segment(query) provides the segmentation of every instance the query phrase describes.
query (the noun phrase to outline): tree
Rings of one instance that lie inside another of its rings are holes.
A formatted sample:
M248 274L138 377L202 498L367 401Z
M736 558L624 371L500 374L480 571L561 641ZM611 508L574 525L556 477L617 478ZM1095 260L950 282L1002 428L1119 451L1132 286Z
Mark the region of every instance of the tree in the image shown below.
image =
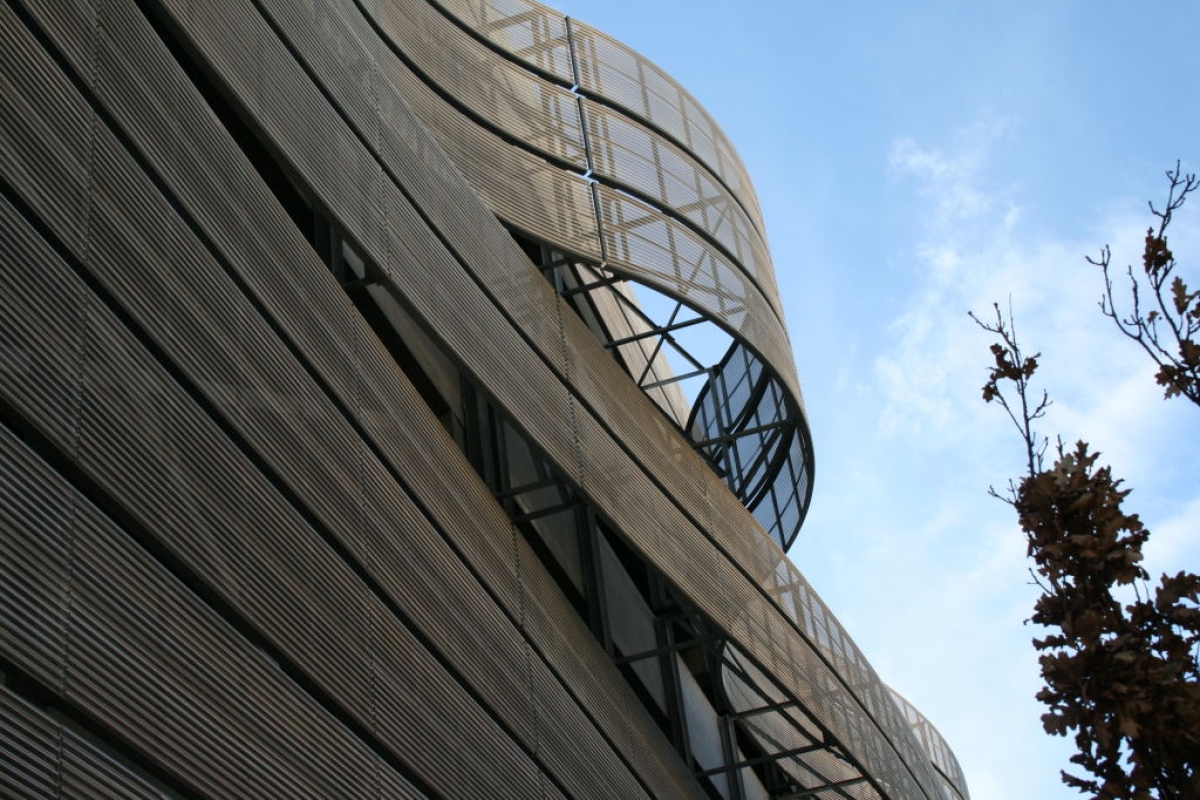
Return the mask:
M1046 636L1033 639L1045 685L1036 697L1050 708L1041 720L1047 733L1064 736L1073 733L1077 751L1070 760L1088 773L1084 777L1062 772L1064 783L1100 798L1200 798L1200 576L1185 572L1163 577L1151 591L1141 554L1150 533L1136 516L1121 508L1129 493L1083 440L1068 450L1059 440L1051 467L1044 464L1048 441L1036 428L1051 404L1047 392L1036 393L1031 386L1040 354L1026 355L1019 343L1010 306L1006 316L996 304L994 322L970 316L996 339L990 347L994 361L982 397L1003 407L1023 440L1028 472L1003 495L990 491L1013 506L1027 541L1034 579L1041 590L1031 620L1049 630ZM1167 397L1183 396L1200 405L1200 292L1188 292L1165 238L1173 215L1197 185L1194 175L1183 176L1178 165L1167 174L1171 186L1163 210L1151 209L1159 224L1147 232L1142 277L1129 270L1132 311L1124 317L1116 310L1109 270L1111 252L1107 245L1094 263L1102 269L1106 287L1101 309L1125 335L1139 343L1160 367L1157 378ZM1143 287L1149 287L1155 307L1143 314ZM1131 590L1135 600L1122 603Z
M1173 253L1167 246L1166 233L1174 214L1199 185L1195 174L1183 174L1178 161L1175 168L1166 172L1169 183L1168 198L1161 212L1150 203L1150 211L1158 220L1157 230L1152 226L1147 231L1143 256L1143 279L1136 276L1131 265L1126 270L1130 285L1131 311L1126 317L1119 314L1113 295L1113 285L1110 274L1111 248L1105 245L1098 258L1088 258L1088 262L1101 268L1105 283L1105 293L1100 302L1101 310L1125 336L1138 343L1160 367L1155 380L1165 388L1165 397L1183 396L1200 406L1200 294L1200 290L1192 292L1182 278L1174 273L1177 266ZM1144 285L1149 287L1154 299L1154 307L1143 315L1140 296Z

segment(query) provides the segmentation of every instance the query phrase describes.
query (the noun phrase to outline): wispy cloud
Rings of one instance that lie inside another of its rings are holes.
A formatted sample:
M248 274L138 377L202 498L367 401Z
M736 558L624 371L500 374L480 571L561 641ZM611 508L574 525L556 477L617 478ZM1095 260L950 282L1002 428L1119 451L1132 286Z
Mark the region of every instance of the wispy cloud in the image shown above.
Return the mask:
M1035 692L1040 685L1029 640L1036 632L1020 623L1029 616L1035 591L1028 583L1023 539L1007 509L988 508L983 490L1020 471L1020 445L1001 409L985 406L979 393L986 374L989 338L966 317L966 310L990 316L993 302L1012 305L1023 346L1043 353L1041 375L1055 402L1046 421L1046 433L1089 440L1136 490L1127 504L1155 531L1146 555L1151 573L1200 568L1200 459L1179 442L1194 442L1200 433L1200 412L1182 401L1165 402L1153 379L1154 368L1136 346L1124 340L1097 310L1101 277L1083 259L1109 241L1117 264L1137 260L1149 218L1143 198L1114 198L1094 221L1057 235L1036 234L1023 209L1035 202L996 174L996 151L1008 145L1016 127L1003 120L986 120L967 127L940 148L903 138L894 143L889 164L894 182L911 187L918 227L905 264L909 287L887 329L888 341L874 363L881 447L891 454L910 451L909 467L927 474L894 476L910 493L894 492L891 519L913 519L912 507L925 510L925 522L897 532L882 522L876 533L891 540L866 556L871 569L896 568L910 577L887 587L897 599L889 615L903 614L913 627L900 627L929 653L926 663L882 657L882 671L927 712L949 737L967 769L973 797L1022 796L1009 771L1014 759L1050 776L1066 765L1067 744L1040 737ZM1200 253L1200 227L1181 218L1174 244L1178 253ZM965 715L954 705L986 694L989 719L981 728L975 711ZM930 664L955 664L955 676L937 673L936 684L923 676ZM995 738L1015 744L998 757ZM888 631L873 634L888 642Z
M1107 451L1136 463L1146 451L1146 438L1164 434L1160 421L1179 416L1177 408L1163 408L1160 391L1147 376L1148 364L1140 350L1119 336L1095 306L1101 287L1097 271L1083 259L1108 240L1117 254L1137 254L1149 217L1140 201L1130 201L1083 232L1058 238L1032 237L1022 228L1022 208L1012 189L989 177L989 151L1007 135L1012 126L1002 122L972 125L957 137L953 149L924 148L908 138L894 144L891 165L898 179L911 181L921 202L921 232L910 262L915 288L889 327L891 345L876 359L875 372L884 400L880 423L883 433L930 447L962 446L965 430L980 444L994 445L993 432L1004 422L1001 412L983 407L978 392L985 374L988 338L965 317L967 309L988 317L995 301L1006 311L1010 299L1024 346L1044 353L1042 375L1057 402L1048 425L1070 438L1096 438Z
M1164 573L1173 575L1181 569L1196 571L1200 569L1200 492L1181 507L1177 513L1157 523L1152 532L1152 536L1145 549L1144 566L1154 582Z
M918 194L932 201L932 213L926 220L942 229L979 218L991 211L996 198L979 186L979 174L987 159L989 149L997 140L1007 135L1012 127L1011 121L1000 118L990 117L978 121L958 132L955 137L955 145L952 151L923 147L911 138L902 138L894 142L889 162L894 171L918 179Z

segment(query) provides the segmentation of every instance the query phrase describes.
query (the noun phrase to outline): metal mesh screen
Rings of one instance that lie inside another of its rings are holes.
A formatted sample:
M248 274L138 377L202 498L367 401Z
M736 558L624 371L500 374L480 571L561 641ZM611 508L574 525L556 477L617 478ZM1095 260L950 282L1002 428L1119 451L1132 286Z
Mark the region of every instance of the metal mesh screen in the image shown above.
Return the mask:
M597 174L634 189L690 222L722 245L737 264L744 268L772 301L777 295L770 259L761 232L719 182L687 152L625 115L588 100L583 100L593 167Z
M951 800L968 797L966 781L960 765L949 746L935 726L914 706L905 698L889 687L893 701L899 706L906 720L912 725L917 738L946 785L947 795Z
M610 101L628 110L636 116L673 137L716 173L745 206L752 220L762 220L757 199L742 162L720 128L689 93L653 63L603 32L572 19L571 34L579 69L579 85L585 91Z
M798 398L799 392L786 335L768 300L761 290L714 247L670 216L635 198L599 184L597 189L601 228L608 264L637 279L648 283L717 319L721 325L749 343L783 379Z
M417 795L403 768L447 793L466 796L593 795L696 790L646 719L602 708L607 696L636 708L619 679L495 508L367 332L357 314L263 188L134 3L104 4L101 20L49 1L15 4L43 25L39 39L5 6L1 57L6 77L0 282L6 355L0 399L42 456L4 432L0 479L20 488L0 493L1 547L21 580L3 581L4 658L107 726L198 793L234 795ZM910 725L844 631L761 527L562 307L485 207L519 195L553 243L579 250L578 193L562 190L563 169L507 159L520 148L494 149L435 108L443 99L422 93L355 6L166 2L160 6L304 188L381 271L381 287L402 301L639 552L725 631L778 699L804 702L888 794L936 796L936 785ZM599 213L609 258L719 318L799 393L772 298L686 224L604 186ZM54 730L8 703L0 722L46 752ZM810 762L834 774L837 759L814 752ZM463 606L448 613L437 589L446 587ZM68 581L77 593L70 610L57 600ZM45 780L35 767L20 766L32 787ZM487 81L483 67L451 79ZM680 119L701 118L677 98ZM479 183L473 192L450 159ZM427 106L422 124L408 103Z
M404 63L379 50L377 40L359 25L358 35L380 62L382 70L454 158L460 169L498 215L521 229L578 255L596 258L595 237L598 233L607 248L598 254L613 267L677 296L683 290L687 302L711 315L751 343L783 378L801 405L772 270L762 234L745 211L694 157L653 130L614 110L586 100L580 101L586 112L583 120L537 111L546 122L535 134L480 99L478 89L461 92L462 82L499 69L504 98L558 96L564 90L530 72L515 68L424 3L379 3L368 13L373 24L404 56ZM577 162L581 123L587 125L589 161L601 200L594 208L584 200L587 181L571 171L559 169L526 151L530 148ZM492 20L480 34L492 40L507 18L494 5L469 2L454 4L449 10L469 24ZM603 184L605 179L630 187L662 205L660 209ZM472 108L490 128L454 111L445 95ZM522 5L521 20L537 19L539 30L550 13ZM769 313L745 315L743 306L756 309L766 304ZM685 92L681 96L696 115L704 114ZM423 81L406 67L410 60L422 71ZM459 47L466 49L465 67L456 62ZM594 226L584 217L587 211L595 216Z
M567 21L561 13L539 3L528 0L437 0L438 5L502 49L527 63L556 77L569 85L574 84L574 71L571 61Z
M586 94L620 106L675 139L713 170L739 199L761 232L761 215L756 197L739 156L714 120L686 90L653 63L611 37L534 0L432 0L437 5L501 49L570 86L577 84Z
M520 141L524 146L536 149L581 168L587 168L577 101L571 92L552 82L541 79L484 45L426 2L414 3L381 2L373 17L408 60L426 75L433 84L443 88L450 102L460 104L474 114Z

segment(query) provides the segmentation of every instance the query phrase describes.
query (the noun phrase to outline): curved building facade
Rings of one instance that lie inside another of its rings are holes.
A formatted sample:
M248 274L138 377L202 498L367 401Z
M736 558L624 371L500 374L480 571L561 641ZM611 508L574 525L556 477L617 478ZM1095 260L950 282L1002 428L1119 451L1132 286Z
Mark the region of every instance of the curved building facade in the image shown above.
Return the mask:
M812 494L812 445L756 197L740 159L715 122L675 80L616 40L529 0L15 0L4 7L0 364L0 795L19 797L477 797L968 798L961 769L934 727L882 681L788 557Z

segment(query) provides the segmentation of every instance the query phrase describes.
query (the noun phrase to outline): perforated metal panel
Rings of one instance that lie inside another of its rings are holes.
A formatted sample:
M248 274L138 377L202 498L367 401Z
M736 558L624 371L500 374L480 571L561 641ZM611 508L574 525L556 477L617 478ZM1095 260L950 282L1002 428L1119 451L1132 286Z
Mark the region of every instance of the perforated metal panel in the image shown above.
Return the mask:
M657 132L614 110L584 99L585 118L594 169L599 176L639 192L710 236L726 250L733 262L743 268L760 287L779 313L774 274L761 231L721 184L687 152L661 137Z
M339 225L380 277L376 286L408 311L623 538L729 638L751 683L810 710L808 728L760 722L762 736L816 739L815 718L870 779L850 796L938 797L949 762L919 739L861 654L761 524L599 347L496 221L497 213L565 251L638 276L711 315L779 377L799 412L799 393L747 186L706 115L640 56L530 4L448 2L478 36L418 0L297 4L285 0L82 4L19 0L4 7L0 252L0 527L0 668L18 689L0 689L0 783L8 794L138 794L148 773L176 790L214 796L699 796L699 785L491 495L262 182L178 61L190 57L278 160L300 192ZM583 177L562 62L564 34L583 36L588 117L608 118L595 176ZM857 775L830 751L812 752L805 763L833 778ZM31 710L21 692L57 705L65 723ZM523 72L502 51L536 64L541 73ZM161 36L180 37L173 54Z
M650 279L655 286L708 313L749 341L791 388L800 403L773 273L756 210L748 212L713 174L698 151L683 148L626 112L580 97L584 118L572 117L569 124L544 127L566 137L554 145L481 102L471 101L471 92L459 100L459 82L444 65L447 53L418 37L417 30L433 27L442 32L434 41L459 41L467 50L466 63L505 64L504 59L480 45L425 4L410 4L412 20L398 17L400 7L383 3L367 15L398 58L377 49L373 52L404 98L452 156L468 180L502 219L575 255L600 261L638 280L646 279L656 263L681 261L674 280ZM471 3L449 8L462 21L491 19L476 33L492 41L506 25L501 8ZM550 79L521 70L504 73L502 84L523 97L561 90ZM672 96L695 117L691 125L697 142L723 137L691 97L671 80ZM755 314L748 321L737 309L740 282L760 296L745 302L767 304L777 318ZM576 145L587 144L587 179L569 168ZM550 12L529 7L517 15L521 20L549 18ZM584 200L589 181L596 181L601 201L592 205ZM617 44L598 34L605 43L604 54L626 53ZM535 154L565 158L559 168ZM610 249L597 251L593 242L598 235ZM625 54L644 68L650 63L630 52ZM579 138L561 133L584 126ZM373 38L360 29L358 37L369 45ZM452 110L460 102L471 117ZM622 193L622 189L638 192L645 200ZM732 305L724 297L731 291L736 294ZM413 63L419 76L403 65ZM733 152L725 142L718 150ZM573 44L567 52L580 56Z
M503 50L569 84L575 79L568 39L568 27L566 19L560 12L538 3L527 0L439 0L436 4Z
M959 762L945 740L937 729L920 711L901 695L889 687L893 701L898 705L904 717L913 727L919 741L944 783L951 800L967 797L967 784Z
M380 4L374 19L403 57L425 76L431 85L439 87L448 94L441 102L461 107L531 148L580 168L587 168L577 99L570 91L550 81L538 79L529 72L485 46L427 3L384 3Z

